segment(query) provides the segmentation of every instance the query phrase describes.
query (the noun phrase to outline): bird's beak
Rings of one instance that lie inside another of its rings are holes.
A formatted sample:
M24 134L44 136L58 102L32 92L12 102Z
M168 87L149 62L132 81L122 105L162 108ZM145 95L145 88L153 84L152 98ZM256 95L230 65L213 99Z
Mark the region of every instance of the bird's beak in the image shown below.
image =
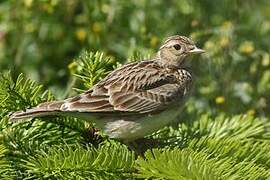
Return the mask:
M188 52L191 54L198 54L205 53L205 50L198 48L195 46L196 47Z

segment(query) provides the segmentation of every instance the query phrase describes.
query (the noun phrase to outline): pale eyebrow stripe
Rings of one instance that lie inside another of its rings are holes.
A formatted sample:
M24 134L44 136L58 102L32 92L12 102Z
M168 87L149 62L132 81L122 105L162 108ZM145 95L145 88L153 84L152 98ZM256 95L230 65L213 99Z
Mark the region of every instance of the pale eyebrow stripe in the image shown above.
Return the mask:
M164 43L165 44L169 42L171 40L180 40L187 44L191 44L190 45L194 43L186 37L177 35L174 36L171 36L166 39Z

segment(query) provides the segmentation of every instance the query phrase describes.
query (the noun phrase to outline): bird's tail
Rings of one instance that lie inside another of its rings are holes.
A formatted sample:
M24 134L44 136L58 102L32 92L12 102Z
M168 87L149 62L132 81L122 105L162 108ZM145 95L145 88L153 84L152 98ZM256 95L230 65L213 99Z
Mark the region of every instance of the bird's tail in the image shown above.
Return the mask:
M20 111L12 113L9 116L9 121L14 122L27 118L35 117L39 117L51 115L55 115L59 114L61 106L64 102L65 101L54 101L52 102L46 102L39 105L38 106L31 109L27 109L26 111Z

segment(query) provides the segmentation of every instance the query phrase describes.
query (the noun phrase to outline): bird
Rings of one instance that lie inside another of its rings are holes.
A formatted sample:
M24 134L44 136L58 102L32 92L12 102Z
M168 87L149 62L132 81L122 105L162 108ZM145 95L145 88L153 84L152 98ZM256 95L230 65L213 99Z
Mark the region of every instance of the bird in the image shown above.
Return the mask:
M101 80L91 88L80 94L67 99L41 103L37 106L27 110L11 113L9 119L12 123L22 119L54 115L59 116L67 116L79 118L89 121L111 138L125 141L127 142L142 138L147 135L151 134L174 121L180 114L186 100L190 95L192 84L192 73L185 68L186 61L191 55L204 53L205 51L197 47L192 39L185 36L175 35L167 38L163 43L154 57L150 59L129 63L122 66L109 73L105 78Z

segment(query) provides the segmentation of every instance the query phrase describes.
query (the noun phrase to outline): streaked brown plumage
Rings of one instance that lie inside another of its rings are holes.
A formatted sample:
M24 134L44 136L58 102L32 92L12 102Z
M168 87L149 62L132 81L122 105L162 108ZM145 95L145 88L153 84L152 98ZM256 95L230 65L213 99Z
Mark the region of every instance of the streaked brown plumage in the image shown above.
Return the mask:
M86 92L74 97L61 101L47 102L28 110L14 113L10 116L10 120L13 121L20 119L32 117L37 117L49 115L67 115L87 119L95 123L101 129L105 131L110 137L119 139L130 140L136 139L153 132L164 126L174 119L179 114L181 105L184 101L190 91L192 80L192 75L182 67L186 58L191 54L203 53L203 50L197 48L193 42L189 38L182 36L173 36L168 38L160 48L155 59L132 63L123 66L110 73L110 74Z

